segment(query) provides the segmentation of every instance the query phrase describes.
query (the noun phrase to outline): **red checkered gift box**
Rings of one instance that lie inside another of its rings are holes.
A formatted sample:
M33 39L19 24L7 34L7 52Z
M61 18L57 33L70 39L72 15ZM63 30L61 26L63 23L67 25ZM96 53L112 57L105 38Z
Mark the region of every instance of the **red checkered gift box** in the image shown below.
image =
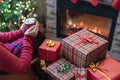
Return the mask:
M63 39L62 44L62 48L63 52L62 56L69 61L79 67L88 67L88 66L90 62L98 60L105 57L106 55L108 43L108 41L92 33L85 29L84 29L82 30L81 30Z
M85 68L75 68L74 72L75 74L75 80L87 80L87 69Z
M45 41L43 42L39 48L39 56L41 60L45 60L50 62L54 62L60 57L61 53L61 42L53 40L45 39Z
M59 80L74 80L74 74L73 70L75 69L75 66L71 64L67 61L65 59L61 58L61 59L47 67L47 68L46 72L51 75L54 79ZM65 72L58 72L57 68L59 68L63 66L64 65L66 64L64 63L69 63L70 65L69 69L64 71Z

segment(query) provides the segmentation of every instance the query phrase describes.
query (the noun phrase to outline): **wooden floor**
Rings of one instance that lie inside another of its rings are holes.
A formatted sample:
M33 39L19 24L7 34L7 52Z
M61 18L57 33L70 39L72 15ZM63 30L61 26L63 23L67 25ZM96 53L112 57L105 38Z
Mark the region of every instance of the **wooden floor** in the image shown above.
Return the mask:
M37 76L32 72L28 73L30 74L24 75L20 75L10 74L4 75L0 75L0 80L39 80Z

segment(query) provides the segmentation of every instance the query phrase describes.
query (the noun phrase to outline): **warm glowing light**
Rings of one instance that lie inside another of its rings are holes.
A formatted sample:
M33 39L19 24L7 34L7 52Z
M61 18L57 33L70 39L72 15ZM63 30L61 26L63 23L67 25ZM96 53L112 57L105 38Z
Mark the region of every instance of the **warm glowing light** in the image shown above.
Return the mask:
M97 28L90 29L94 32L97 33L98 33L98 32Z
M83 22L79 22L81 23L78 25L83 26Z
M81 27L78 26L75 28L79 29Z
M68 22L68 25L72 25L72 21L70 19Z
M67 25L68 28L74 29L77 28L75 29L83 28L93 32L96 33L103 35L107 37L109 36L108 33L104 32L104 30L100 29L99 30L99 26L94 26L86 25L82 22L78 23L74 23L70 20L68 20ZM70 31L68 34L72 34Z
M87 28L88 30L94 32L94 33L98 33L105 36L108 36L108 34L99 29L95 28Z
M73 24L73 27L76 28L76 24Z

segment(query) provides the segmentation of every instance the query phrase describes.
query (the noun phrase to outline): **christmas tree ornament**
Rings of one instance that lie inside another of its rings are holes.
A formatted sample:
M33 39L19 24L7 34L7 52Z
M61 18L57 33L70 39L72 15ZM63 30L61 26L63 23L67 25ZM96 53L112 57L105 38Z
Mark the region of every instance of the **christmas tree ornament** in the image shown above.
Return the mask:
M18 27L20 27L21 23L21 18L19 16L18 21Z
M120 10L120 0L114 0L112 4L112 7L116 10Z
M3 0L0 0L0 2L3 2Z
M90 0L90 2L94 7L98 6L98 1L96 0Z
M11 20L9 20L8 28L12 28L13 26L13 24Z
M38 14L36 13L34 13L33 16L35 18L37 18Z

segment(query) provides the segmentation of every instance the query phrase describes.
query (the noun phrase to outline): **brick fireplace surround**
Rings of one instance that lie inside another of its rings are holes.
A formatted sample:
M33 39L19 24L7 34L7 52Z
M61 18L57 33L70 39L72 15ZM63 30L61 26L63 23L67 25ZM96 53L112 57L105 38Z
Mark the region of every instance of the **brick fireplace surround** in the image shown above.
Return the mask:
M57 21L55 20L57 20L56 18L57 16L56 14L57 12L56 13L57 9L56 11L57 7L56 3L57 5L57 0L46 0L46 22L47 34L46 35L48 38L60 40L61 39L57 38L56 26L57 24L56 25ZM112 44L111 49L109 53L113 56L120 60L120 11L117 19L116 27L115 30Z

